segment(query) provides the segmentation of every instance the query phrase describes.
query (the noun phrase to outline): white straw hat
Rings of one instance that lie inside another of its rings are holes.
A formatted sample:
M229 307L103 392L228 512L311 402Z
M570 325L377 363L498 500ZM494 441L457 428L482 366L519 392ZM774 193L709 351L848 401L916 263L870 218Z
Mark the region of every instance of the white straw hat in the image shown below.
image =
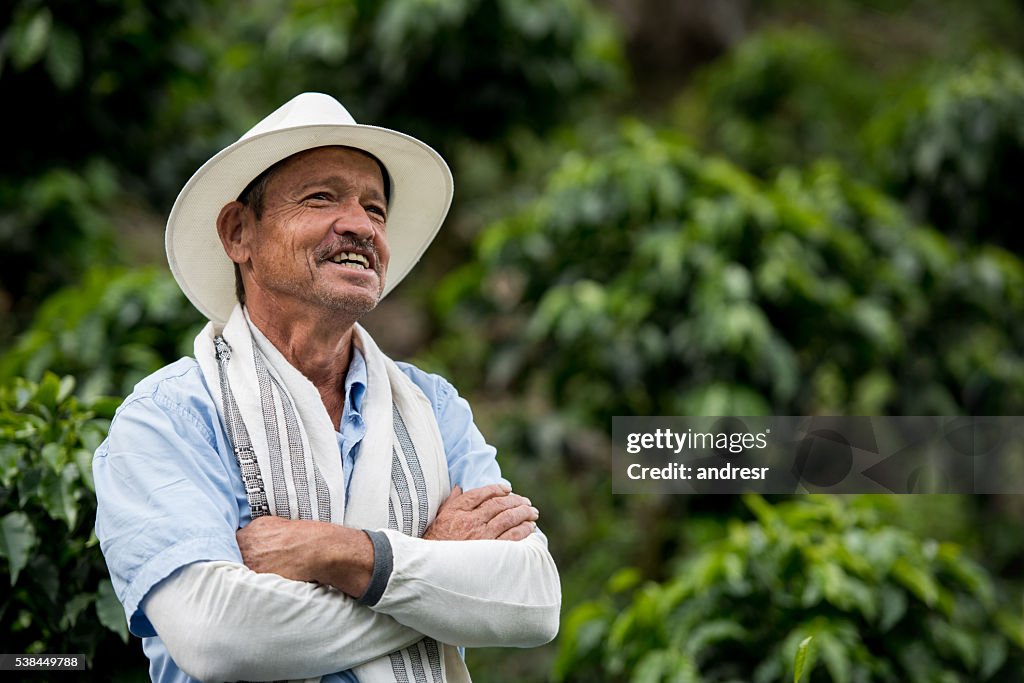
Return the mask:
M171 271L186 296L206 317L218 324L226 321L236 302L234 265L223 249L215 224L222 206L236 199L248 184L270 166L296 153L318 147L340 145L364 150L378 159L388 171L390 187L387 227L390 258L383 295L388 294L412 269L436 235L450 207L454 184L449 167L437 152L419 140L393 130L356 123L347 110L332 97L319 93L302 93L282 106L204 164L183 187L171 211L166 228L166 250Z

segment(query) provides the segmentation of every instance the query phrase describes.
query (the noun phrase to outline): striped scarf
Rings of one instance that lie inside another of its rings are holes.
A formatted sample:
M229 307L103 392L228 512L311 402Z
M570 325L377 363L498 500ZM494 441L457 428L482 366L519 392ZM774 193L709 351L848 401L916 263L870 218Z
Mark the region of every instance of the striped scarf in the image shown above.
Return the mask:
M222 331L210 322L196 338L195 352L206 381L214 395L238 462L253 518L270 514L286 518L328 521L362 529L394 529L411 536L421 537L450 491L447 462L432 407L422 392L383 354L366 331L355 324L353 342L362 353L367 364L367 384L362 407L366 429L350 484L351 496L347 501L336 431L316 389L249 320L243 308L237 305ZM465 665L456 649L427 637L407 648L369 661L353 670L361 683L388 681L439 683L470 680Z

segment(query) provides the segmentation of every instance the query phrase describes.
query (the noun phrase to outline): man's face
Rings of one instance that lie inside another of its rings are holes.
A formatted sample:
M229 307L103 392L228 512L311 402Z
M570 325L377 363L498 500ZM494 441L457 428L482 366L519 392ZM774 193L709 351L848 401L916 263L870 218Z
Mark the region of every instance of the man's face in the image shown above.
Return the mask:
M251 305L266 301L276 310L284 312L312 308L324 313L344 313L348 317L361 315L375 308L383 289L389 254L385 230L387 205L381 168L371 157L356 150L338 147L322 147L297 154L286 160L271 176L266 186L261 216L257 220L251 210L247 240L250 270L247 285L247 302Z

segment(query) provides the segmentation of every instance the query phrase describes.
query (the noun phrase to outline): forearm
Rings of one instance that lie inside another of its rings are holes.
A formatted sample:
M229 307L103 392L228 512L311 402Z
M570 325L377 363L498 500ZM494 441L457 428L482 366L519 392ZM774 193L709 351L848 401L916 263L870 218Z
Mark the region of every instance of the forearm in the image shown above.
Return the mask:
M374 551L366 532L332 523L307 520L289 520L271 516L256 519L235 534L246 567L258 573L273 573L288 579L305 582L314 582L335 587L351 597L363 596L369 582L374 562Z
M397 621L445 643L469 647L504 646L532 647L550 641L557 634L561 596L557 569L548 551L546 538L538 532L521 541L476 540L472 541L438 541L413 538L391 530L383 532L391 543L394 565L383 593L372 609L391 616Z
M201 680L270 680L311 677L345 670L418 641L423 634L401 624L386 614L368 609L337 590L321 585L289 580L273 574L258 574L239 564L219 561L194 563L183 568L154 587L142 607L176 663L190 675Z

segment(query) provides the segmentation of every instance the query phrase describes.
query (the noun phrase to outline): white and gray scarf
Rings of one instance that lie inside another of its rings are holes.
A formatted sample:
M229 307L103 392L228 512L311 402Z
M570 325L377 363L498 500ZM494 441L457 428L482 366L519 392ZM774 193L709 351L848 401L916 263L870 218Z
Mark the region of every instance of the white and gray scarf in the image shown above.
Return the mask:
M269 514L286 518L326 521L362 529L394 529L411 536L421 537L450 491L450 481L442 441L432 408L424 394L376 345L366 330L355 324L353 342L364 355L368 376L362 407L366 431L351 480L349 501L345 499L344 475L335 430L318 391L251 322L239 304L222 330L209 323L195 339L195 354L228 431L254 518ZM469 681L468 672L456 649L427 637L409 647L367 662L354 670L361 683L384 681L422 682Z

